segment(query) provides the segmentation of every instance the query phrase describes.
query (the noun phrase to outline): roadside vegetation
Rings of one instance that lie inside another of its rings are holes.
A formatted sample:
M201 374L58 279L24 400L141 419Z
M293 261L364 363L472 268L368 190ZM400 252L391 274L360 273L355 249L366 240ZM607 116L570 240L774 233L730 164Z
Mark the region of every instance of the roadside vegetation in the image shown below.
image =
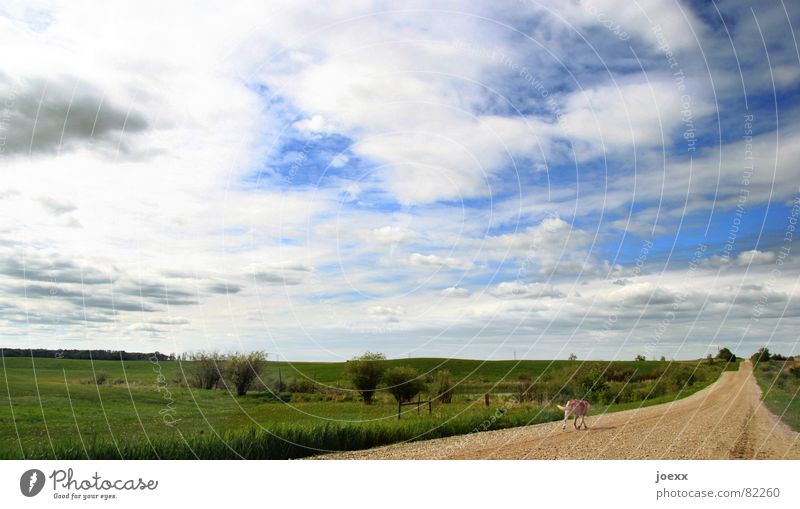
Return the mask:
M769 410L795 431L800 432L800 384L800 359L771 353L767 348L761 348L751 357L754 367L754 373L762 393L763 402Z
M556 420L563 416L553 404L572 398L588 398L597 411L611 411L668 401L693 393L716 380L724 369L736 369L737 364L720 359L687 361L485 361L454 359L387 359L380 353L368 353L345 363L293 363L268 361L263 353L221 355L212 351L178 358L125 361L97 361L14 357L2 359L0 418L0 458L239 458L264 459L297 458L329 451L354 450L403 441L426 439ZM404 411L398 420L397 401L433 399L433 412Z

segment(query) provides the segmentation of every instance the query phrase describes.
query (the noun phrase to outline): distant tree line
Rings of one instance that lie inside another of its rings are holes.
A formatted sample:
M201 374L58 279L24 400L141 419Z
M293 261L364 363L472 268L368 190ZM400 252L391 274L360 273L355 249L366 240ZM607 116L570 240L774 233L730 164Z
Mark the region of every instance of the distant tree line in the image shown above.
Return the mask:
M129 352L122 350L91 350L69 349L58 350L37 348L33 349L9 348L0 348L0 357L26 357L49 358L77 359L86 360L122 360L126 361L141 360L151 360L156 359L160 361L171 360L175 360L175 354L164 354L158 351L149 353L135 352Z

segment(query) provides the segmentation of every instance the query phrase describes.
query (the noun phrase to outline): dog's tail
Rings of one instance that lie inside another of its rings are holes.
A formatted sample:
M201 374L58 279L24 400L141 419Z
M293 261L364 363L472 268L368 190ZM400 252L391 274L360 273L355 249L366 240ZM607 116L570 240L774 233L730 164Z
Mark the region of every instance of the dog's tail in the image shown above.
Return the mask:
M566 410L566 407L562 406L557 404L558 405L556 405L558 409L563 411Z

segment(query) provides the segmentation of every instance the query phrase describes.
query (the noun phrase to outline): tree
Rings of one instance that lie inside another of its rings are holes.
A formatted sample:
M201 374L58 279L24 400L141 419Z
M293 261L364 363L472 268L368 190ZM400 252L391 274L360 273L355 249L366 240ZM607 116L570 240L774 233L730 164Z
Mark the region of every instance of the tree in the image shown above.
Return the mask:
M191 364L188 363L186 382L193 387L210 390L216 388L222 376L223 368L222 361L220 355L216 352L199 352L191 355Z
M423 380L415 369L407 367L398 367L387 368L383 376L383 380L387 387L387 389L395 398L400 403L410 401L418 394L425 389L425 384Z
M638 362L646 361L646 357L644 355L638 354L637 354L635 358L635 361L640 361Z
M770 361L771 355L767 347L763 347L758 349L758 351L751 356L751 361L755 364L764 361Z
M374 393L386 369L385 363L386 359L385 355L381 353L375 353L367 352L361 356L348 361L345 366L345 371L346 375L358 392L361 394L365 404L370 405L373 399Z
M225 363L225 379L236 388L237 396L244 396L263 370L266 363L266 353L260 351L256 351L247 354L241 353L236 353L229 356Z
M713 356L709 353L706 357L706 364L711 365L713 365L714 361L714 360Z
M451 373L445 369L437 372L434 382L435 383L437 398L443 403L448 404L452 402L454 386Z
M576 361L577 359L577 358L576 354L572 353L571 353L568 358L569 361Z
M660 358L660 362L666 362L666 360L665 356L662 355Z
M736 362L736 355L732 353L731 349L724 347L719 349L718 353L716 356L716 358L726 362Z

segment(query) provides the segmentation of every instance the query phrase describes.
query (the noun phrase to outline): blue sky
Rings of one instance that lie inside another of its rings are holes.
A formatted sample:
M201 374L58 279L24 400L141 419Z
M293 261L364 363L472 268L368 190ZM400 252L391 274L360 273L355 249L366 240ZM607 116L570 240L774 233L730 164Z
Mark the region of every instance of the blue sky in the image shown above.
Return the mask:
M787 3L654 1L641 6L589 0L580 2L406 2L403 7L381 2L207 4L190 10L138 2L108 8L57 2L11 2L0 9L0 41L12 50L0 65L2 178L0 188L0 346L180 351L262 349L281 359L339 360L370 350L398 356L565 358L699 357L726 345L744 355L765 344L787 354L798 353L798 274L793 234L800 191L800 54L796 40L800 10Z

